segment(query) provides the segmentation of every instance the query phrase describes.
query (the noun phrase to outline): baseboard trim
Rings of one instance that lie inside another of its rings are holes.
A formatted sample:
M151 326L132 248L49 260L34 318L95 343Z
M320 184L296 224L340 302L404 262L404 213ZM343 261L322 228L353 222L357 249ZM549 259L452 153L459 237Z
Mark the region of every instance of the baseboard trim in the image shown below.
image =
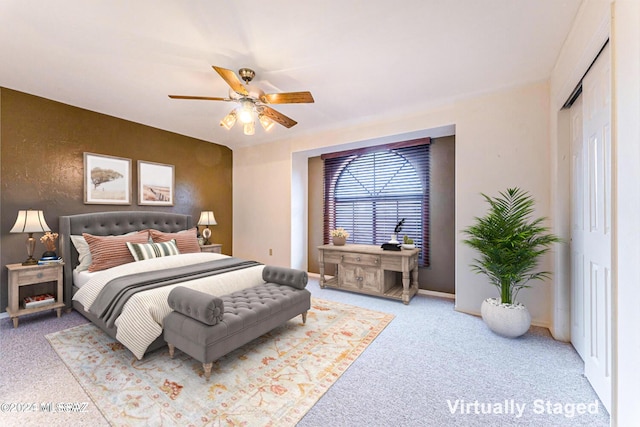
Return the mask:
M0 319L8 318L9 316L10 315L6 312L2 312L1 314L0 312Z
M427 290L423 289L419 289L417 294L428 296L443 298L454 300L455 300L455 294L448 293L436 291Z
M481 317L481 313L479 312L464 310L459 309L458 307L454 307L454 310L462 313L472 315L477 317ZM532 319L531 325L534 326L549 329L549 324L546 322L541 322L533 321Z

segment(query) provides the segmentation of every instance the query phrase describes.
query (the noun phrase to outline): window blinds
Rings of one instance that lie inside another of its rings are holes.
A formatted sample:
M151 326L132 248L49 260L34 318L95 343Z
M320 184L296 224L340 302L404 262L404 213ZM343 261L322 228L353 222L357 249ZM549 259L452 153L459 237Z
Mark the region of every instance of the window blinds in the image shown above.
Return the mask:
M324 158L324 243L330 243L330 230L341 226L350 232L349 243L380 245L389 241L398 222L404 218L405 222L397 238L402 242L404 234L409 236L420 249L420 266L428 265L429 253L429 147L428 143L388 146L384 146L375 151L368 150L347 152L343 155L329 155Z

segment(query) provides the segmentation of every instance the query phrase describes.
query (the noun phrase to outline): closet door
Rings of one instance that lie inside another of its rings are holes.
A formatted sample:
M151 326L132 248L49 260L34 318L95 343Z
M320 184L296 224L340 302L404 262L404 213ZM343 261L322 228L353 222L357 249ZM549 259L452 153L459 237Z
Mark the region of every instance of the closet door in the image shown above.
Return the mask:
M606 408L610 411L611 397L611 351L612 347L611 304L611 250L612 246L611 201L611 119L610 50L607 45L583 80L582 105L582 144L573 152L574 212L574 233L572 237L573 289L572 302L576 303L572 310L572 320L576 320L576 326L572 325L572 332L577 332L574 345L585 361L585 374Z
M586 176L583 146L583 109L582 95L573 104L570 111L571 123L571 172L572 178L571 199L572 225L571 250L572 273L571 278L571 343L584 361L586 356L587 328L587 322L585 314L586 300L584 281L585 261L584 247L585 221L585 192L584 180Z

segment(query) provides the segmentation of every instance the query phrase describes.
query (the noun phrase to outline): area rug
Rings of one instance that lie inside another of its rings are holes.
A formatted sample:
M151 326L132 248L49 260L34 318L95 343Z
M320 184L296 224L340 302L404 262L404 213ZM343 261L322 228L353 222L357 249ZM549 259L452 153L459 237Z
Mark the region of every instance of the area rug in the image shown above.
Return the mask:
M47 335L47 339L110 424L117 426L146 425L178 425L207 426L234 425L259 426L294 426L340 376L393 319L393 315L335 302L313 298L306 324L302 324L300 315L278 328L214 362L210 381L205 381L201 364L179 350L172 360L165 348L146 355L142 360L137 360L132 353L92 324L86 324Z

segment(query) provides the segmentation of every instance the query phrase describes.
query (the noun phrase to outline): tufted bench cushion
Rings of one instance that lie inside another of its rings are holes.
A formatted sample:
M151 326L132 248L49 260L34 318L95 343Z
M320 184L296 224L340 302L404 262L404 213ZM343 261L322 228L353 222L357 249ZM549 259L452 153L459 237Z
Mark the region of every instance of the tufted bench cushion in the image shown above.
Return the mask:
M169 345L171 357L176 347L202 363L208 380L213 362L222 356L260 336L301 313L306 322L306 313L310 307L310 293L307 289L269 282L264 284L218 297L187 288L177 287L172 290L169 296L169 305L174 311L164 319L164 339ZM287 279L280 277L284 281L293 280L292 285L306 283L306 272L300 273L293 271L288 273Z

